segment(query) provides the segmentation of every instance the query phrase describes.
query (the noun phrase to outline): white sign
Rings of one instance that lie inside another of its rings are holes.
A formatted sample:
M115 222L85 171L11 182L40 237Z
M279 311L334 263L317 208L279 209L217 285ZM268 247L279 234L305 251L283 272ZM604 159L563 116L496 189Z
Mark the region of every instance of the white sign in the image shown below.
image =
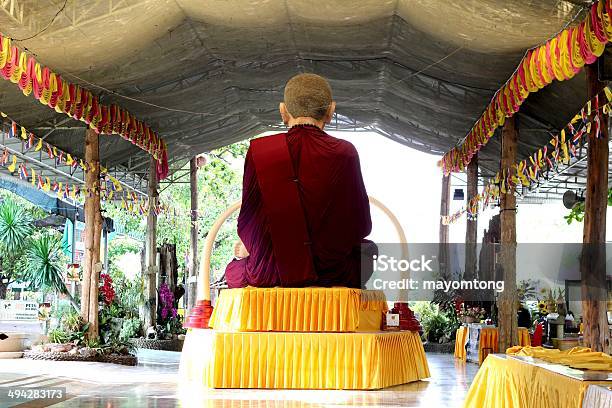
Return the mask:
M12 301L8 300L0 300L0 320L17 320L21 321L28 320L38 320L38 303L30 301L16 300Z
M389 313L390 312L386 313L386 323L388 327L399 327L400 322L399 321L399 314Z

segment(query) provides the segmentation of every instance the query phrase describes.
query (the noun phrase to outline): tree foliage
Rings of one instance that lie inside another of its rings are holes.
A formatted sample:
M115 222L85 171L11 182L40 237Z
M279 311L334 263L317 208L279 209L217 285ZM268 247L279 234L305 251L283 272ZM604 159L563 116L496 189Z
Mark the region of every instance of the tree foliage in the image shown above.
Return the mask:
M574 206L566 216L564 217L569 225L574 221L583 222L584 218L585 206L584 202L577 202ZM612 189L608 189L607 206L612 206Z
M50 290L58 292L67 296L75 309L79 309L76 303L69 293L63 280L63 271L67 260L62 249L62 240L60 235L56 233L43 230L29 240L26 251L26 259L23 280L29 282L30 289L36 291L46 291Z
M204 239L216 219L224 210L241 197L242 164L248 148L248 141L243 141L209 152L206 165L198 171L198 193L199 251L203 248ZM159 244L166 242L176 245L180 278L184 270L189 252L189 239L191 226L190 211L190 188L188 176L189 163L186 163L179 174L184 174L179 183L160 186L160 202L171 204L171 212L162 214L158 217L157 232L157 240ZM233 244L237 240L235 215L220 230L215 243L211 264L215 277L220 277L233 252ZM114 220L124 225L125 229L144 236L146 225L142 216L127 213L122 210L110 207L106 211Z
M50 229L38 229L34 227L34 220L45 217L47 213L24 199L8 191L2 190L0 194L0 298L5 298L8 285L14 281L29 282L33 290L56 290L62 293L68 293L62 280L62 273L66 262L61 246L61 237ZM76 303L70 297L73 307Z
M9 253L13 253L22 248L24 243L31 233L33 229L32 224L32 219L28 213L14 201L10 200L6 200L0 207L0 244L3 250Z
M7 197L5 197L0 205L0 298L5 298L8 285L17 279L22 275L24 261L24 257L29 238L33 230L33 220L31 214L15 201Z

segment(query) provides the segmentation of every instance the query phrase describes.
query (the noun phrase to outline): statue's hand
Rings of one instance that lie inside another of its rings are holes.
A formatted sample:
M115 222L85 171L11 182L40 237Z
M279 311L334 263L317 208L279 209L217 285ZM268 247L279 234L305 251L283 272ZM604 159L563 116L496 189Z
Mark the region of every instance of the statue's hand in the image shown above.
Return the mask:
M240 239L235 243L234 250L234 256L239 259L245 258L249 256L249 254L242 241Z

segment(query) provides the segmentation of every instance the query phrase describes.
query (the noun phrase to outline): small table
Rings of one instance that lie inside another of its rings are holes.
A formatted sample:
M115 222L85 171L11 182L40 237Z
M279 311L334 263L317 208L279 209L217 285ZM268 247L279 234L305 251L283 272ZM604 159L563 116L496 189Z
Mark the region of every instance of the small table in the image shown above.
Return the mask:
M498 329L494 326L478 324L469 324L460 327L456 332L455 353L455 357L464 361L476 362L481 365L488 354L499 352L498 347L498 337L499 339ZM518 331L519 346L530 346L530 338L528 330L519 326Z

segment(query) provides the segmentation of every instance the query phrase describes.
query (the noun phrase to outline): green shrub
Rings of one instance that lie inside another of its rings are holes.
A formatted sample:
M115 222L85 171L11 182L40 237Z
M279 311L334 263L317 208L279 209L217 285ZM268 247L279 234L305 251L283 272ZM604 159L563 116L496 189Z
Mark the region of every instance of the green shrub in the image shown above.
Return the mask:
M439 306L433 302L420 301L416 302L411 302L410 307L419 317L420 322L423 328L423 339L432 342L439 342L442 337L449 339L454 338L455 333L460 323L455 314L442 312Z
M89 323L85 323L81 315L78 312L72 311L64 315L61 319L60 327L63 332L68 336L68 341L72 342L76 345L81 345L85 343L85 338L89 327Z
M64 330L60 328L56 328L51 330L48 334L49 341L52 343L57 343L61 344L68 343L70 340L70 334L68 333Z
M74 332L79 331L84 324L83 317L78 313L73 311L64 315L61 319L61 328L67 332Z
M138 337L141 332L141 322L137 317L132 319L124 319L122 327L119 336L121 340L126 340L132 338Z
M435 314L427 317L422 323L423 327L423 331L425 339L430 342L438 342L446 334L446 330L449 323L447 318L441 314Z

